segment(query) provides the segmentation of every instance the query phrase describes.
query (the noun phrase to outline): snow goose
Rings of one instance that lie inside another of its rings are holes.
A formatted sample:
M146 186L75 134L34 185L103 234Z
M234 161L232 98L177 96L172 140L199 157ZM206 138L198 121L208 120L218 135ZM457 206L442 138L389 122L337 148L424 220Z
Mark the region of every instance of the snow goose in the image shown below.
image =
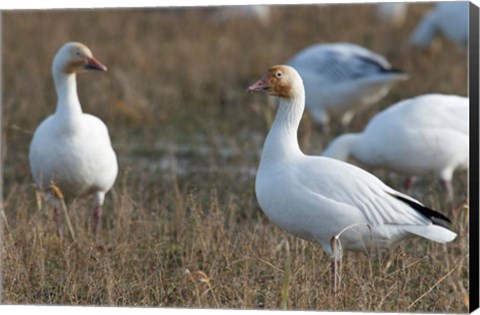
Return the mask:
M70 42L62 46L53 59L52 72L57 98L56 110L54 114L46 118L38 127L35 132L30 146L29 155L30 168L35 181L40 189L47 192L48 198L53 198L54 208L54 217L57 224L57 232L62 235L60 220L59 200L49 189L52 182L59 189L66 199L94 195L94 210L95 236L99 231L105 194L111 189L116 178L118 169L116 155L112 148L106 125L97 117L83 113L77 94L76 79L76 73L94 70L101 71L107 71L106 67L94 58L89 48L80 43Z
M411 44L415 47L420 48L424 48L430 45L434 37L439 33L445 36L448 40L461 47L466 47L468 42L469 2L459 1L454 2L446 2L438 3L431 11L427 13L417 26L414 31L410 39Z
M408 3L402 2L385 2L383 3L377 3L376 7L376 11L377 19L383 23L389 23L397 27L403 26L406 16L408 7Z
M224 23L229 20L240 19L244 19L256 21L260 22L263 25L268 25L270 21L271 17L271 7L267 5L246 5L242 6L224 6L216 8L214 15L214 20L220 23Z
M306 106L314 122L323 127L328 127L331 114L340 115L344 126L348 125L355 111L373 104L386 95L394 83L409 78L406 73L392 68L389 62L383 57L355 44L345 43L336 43L334 44L317 44L306 48L295 55L288 63L298 71L303 80L305 88Z
M383 168L412 177L434 173L444 182L449 201L453 201L453 193L451 182L453 174L456 169L467 169L469 160L469 98L453 95L429 94L401 101L391 106L373 117L361 133L345 134L338 137L326 148L322 155L346 161L351 158L372 168Z
M373 245L382 248L389 247L394 243L410 236L418 236L441 243L452 241L457 235L450 230L451 221L442 214L430 209L408 196L398 192L387 186L373 175L353 165L337 160L325 157L304 155L300 149L297 138L297 131L304 109L305 93L301 77L295 69L288 66L281 65L270 68L265 76L249 87L248 91L277 96L279 100L279 107L273 124L266 138L256 178L255 187L256 196L261 208L270 220L284 230L303 239L320 243L326 252L332 258L333 288L336 293L336 265L342 256L342 250L363 250Z

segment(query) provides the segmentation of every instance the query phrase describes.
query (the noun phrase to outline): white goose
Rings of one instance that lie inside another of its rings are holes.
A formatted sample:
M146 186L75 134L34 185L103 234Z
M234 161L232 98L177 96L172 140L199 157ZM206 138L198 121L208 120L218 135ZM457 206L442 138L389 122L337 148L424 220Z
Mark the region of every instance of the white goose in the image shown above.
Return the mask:
M271 17L271 7L267 5L248 5L238 6L232 5L234 6L223 6L215 8L214 15L214 20L220 23L224 23L229 20L236 19L245 19L251 21L257 21L264 25L268 25L270 21Z
M454 200L451 182L453 174L456 169L467 169L469 161L469 98L454 95L428 94L399 102L372 117L362 133L348 134L337 137L324 151L322 155L346 161L351 157L355 160L370 167L386 169L412 177L426 175L432 173L437 174L444 184L450 201Z
M291 67L282 65L270 68L266 75L248 88L249 91L278 96L279 104L277 115L265 141L255 184L256 196L260 206L270 220L289 233L307 240L320 243L326 252L332 259L332 270L335 271L336 261L342 257L342 250L362 250L372 245L380 247L389 247L394 243L410 236L418 236L442 243L452 241L457 235L449 229L451 222L447 217L426 207L419 202L390 188L373 175L353 165L337 160L325 157L304 155L300 149L297 138L297 130L303 113L305 96L302 80L297 71ZM340 243L335 243L339 236ZM333 288L336 290L336 280Z
M334 44L319 44L308 47L296 54L288 63L298 71L302 78L305 86L306 107L315 123L323 127L328 127L331 114L340 116L344 126L348 124L356 111L376 103L388 93L394 83L408 78L407 74L393 68L385 58L360 46L348 43L338 43Z
M376 3L376 15L378 20L383 23L388 23L393 25L399 27L403 25L405 21L408 9L408 3L404 2L385 2L381 3Z
M77 94L76 79L76 73L92 70L106 71L107 68L94 58L90 50L83 43L69 42L62 46L54 57L52 71L57 97L56 111L39 125L35 132L30 146L29 159L32 174L38 187L54 199L54 217L57 224L57 231L61 236L60 213L58 201L49 190L49 186L53 182L67 199L86 196L93 194L94 200L95 236L98 233L101 221L102 207L105 195L112 187L116 178L118 169L116 155L112 148L107 128L101 120L94 116L83 113Z
M469 2L465 1L454 1L450 2L442 2L437 4L431 11L427 13L417 26L414 31L410 39L410 43L415 47L420 48L424 48L430 45L435 36L439 33L443 35L449 40L460 47L466 47L468 42Z

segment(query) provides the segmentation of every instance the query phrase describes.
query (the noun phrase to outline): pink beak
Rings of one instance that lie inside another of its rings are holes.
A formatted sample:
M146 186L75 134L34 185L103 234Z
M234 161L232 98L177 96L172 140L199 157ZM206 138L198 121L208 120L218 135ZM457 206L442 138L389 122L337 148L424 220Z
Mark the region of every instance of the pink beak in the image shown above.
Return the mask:
M267 93L270 88L268 84L268 76L266 75L252 85L248 87L247 91L250 92L256 92Z
M107 67L98 61L96 58L92 57L88 57L87 60L87 62L85 66L85 69L90 70L96 70L103 71L107 71Z

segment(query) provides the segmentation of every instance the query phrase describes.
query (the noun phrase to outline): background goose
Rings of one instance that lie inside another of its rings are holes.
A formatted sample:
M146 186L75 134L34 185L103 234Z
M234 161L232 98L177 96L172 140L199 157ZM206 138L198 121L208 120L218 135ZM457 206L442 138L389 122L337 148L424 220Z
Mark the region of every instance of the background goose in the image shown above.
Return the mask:
M354 112L375 103L385 96L395 82L407 79L408 75L401 71L394 69L385 58L358 45L347 43L338 43L334 44L319 44L308 47L296 54L288 63L298 71L303 80L305 88L306 106L313 120L322 127L327 127L332 113L341 116L343 125L347 125L353 116Z
M265 141L255 184L256 196L260 206L269 219L286 231L301 238L321 244L332 260L332 270L335 271L336 261L342 257L342 249L351 250L362 250L372 244L381 247L387 247L407 237L415 235L442 243L452 241L457 235L449 229L451 222L445 216L424 206L419 202L390 188L373 175L353 165L337 160L319 156L306 156L300 150L297 138L297 131L304 108L305 95L302 80L297 71L290 66L273 66L264 77L248 88L249 91L278 96L279 104L277 115ZM340 243L338 247L334 246L335 237L340 235Z
M420 48L424 48L430 45L435 36L440 33L453 43L466 48L468 41L469 2L463 1L455 1L453 2L443 2L439 3L429 12L422 19L415 29L410 39L411 44L415 47Z
M334 139L322 155L346 161L351 158L370 167L383 168L412 177L434 173L442 180L446 188L449 200L453 200L453 190L451 184L453 174L456 169L467 169L469 158L469 98L453 95L429 94L402 101L395 104L374 116L368 123L363 132L346 134Z
M54 57L52 71L57 97L56 111L39 125L35 132L30 146L29 157L31 172L40 190L47 191L52 181L67 199L94 194L94 205L95 235L100 227L101 217L105 194L112 188L117 175L117 160L111 144L107 128L101 120L94 116L82 112L76 89L76 73L94 70L105 72L107 68L94 58L90 50L83 43L69 42L62 46ZM58 232L61 236L59 204L54 194L48 193L54 200L54 215L57 225Z
M393 25L399 27L403 25L405 21L408 9L408 3L402 2L385 2L381 3L376 3L376 15L378 20L383 23L388 23Z
M248 21L252 21L252 20L260 22L263 25L268 25L270 21L271 17L271 7L267 5L246 5L242 6L228 6L216 7L214 13L214 20L220 23L223 23L229 20L236 19L244 19Z

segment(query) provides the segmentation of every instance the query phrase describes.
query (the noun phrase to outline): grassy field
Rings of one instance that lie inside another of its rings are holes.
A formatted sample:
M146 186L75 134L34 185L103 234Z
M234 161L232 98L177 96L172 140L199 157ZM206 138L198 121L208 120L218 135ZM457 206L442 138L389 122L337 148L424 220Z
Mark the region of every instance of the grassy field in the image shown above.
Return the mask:
M432 5L415 3L409 9L408 19L402 28L376 27L373 5L276 6L269 24L238 19L219 24L211 19L212 9L165 10L111 10L11 12L3 14L3 125L4 197L2 259L3 303L230 308L381 311L466 312L468 308L468 208L462 205L467 199L467 173L456 174L454 179L456 210L451 215L458 238L446 246L417 239L404 242L387 251L369 254L349 253L344 257L341 291L336 300L330 295L329 259L320 247L293 237L273 225L262 213L255 199L254 178L263 141L274 113L264 97L245 93L246 87L261 77L271 65L283 63L299 50L313 43L346 41L363 45L386 56L394 66L411 73L410 80L398 84L386 98L354 119L350 129L360 131L374 113L398 100L430 92L467 94L467 55L442 39L435 51L414 51L408 45L408 38L416 22ZM68 208L77 238L76 243L67 235L62 241L56 236L50 207L37 198L28 165L28 147L34 130L41 120L54 111L55 97L50 70L52 57L63 43L73 40L87 44L99 60L108 66L108 73L92 73L78 76L79 94L84 111L100 117L108 126L119 161L119 175L112 191L107 195L100 241L92 237L90 200L74 200ZM440 184L431 177L416 182L412 195L426 204L447 214L453 211L444 204L445 194ZM299 130L300 145L306 153L319 153L328 140L316 131L306 114ZM403 178L375 170L376 175L396 189L401 189Z

